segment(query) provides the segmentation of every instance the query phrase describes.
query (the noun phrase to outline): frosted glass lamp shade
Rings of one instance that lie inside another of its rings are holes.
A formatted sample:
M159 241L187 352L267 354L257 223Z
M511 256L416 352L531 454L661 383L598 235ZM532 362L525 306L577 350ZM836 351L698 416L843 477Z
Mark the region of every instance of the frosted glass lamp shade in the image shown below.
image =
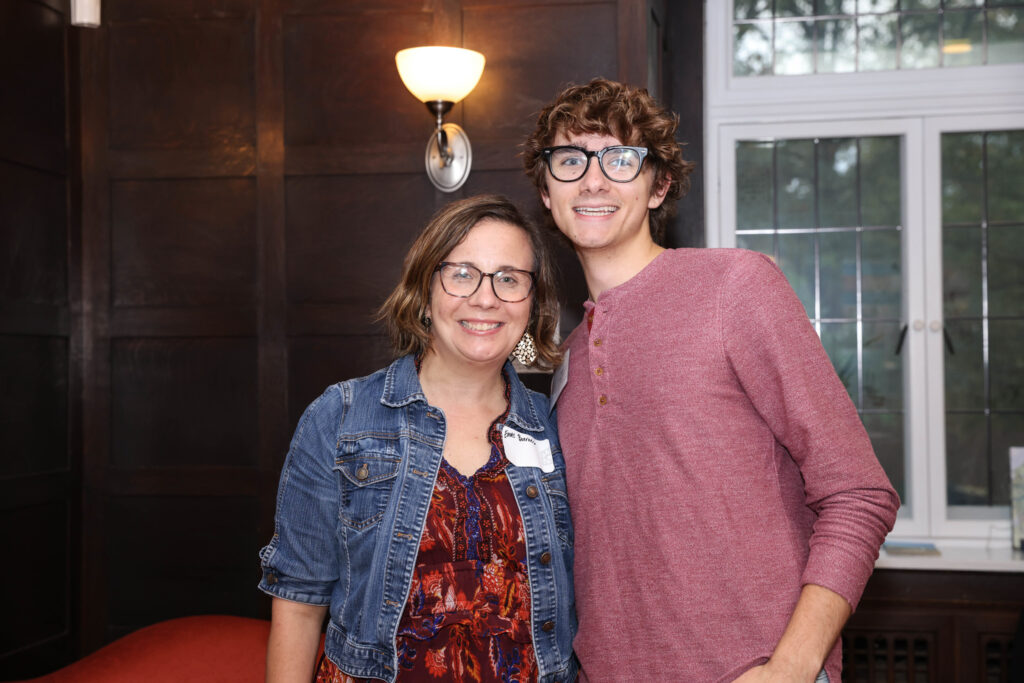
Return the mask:
M76 26L89 27L98 27L100 24L100 0L71 0L71 24Z
M457 103L471 92L481 77L485 62L485 56L475 51L452 47L427 46L404 49L398 52L395 57L398 70L403 82L413 95L424 102L441 100Z

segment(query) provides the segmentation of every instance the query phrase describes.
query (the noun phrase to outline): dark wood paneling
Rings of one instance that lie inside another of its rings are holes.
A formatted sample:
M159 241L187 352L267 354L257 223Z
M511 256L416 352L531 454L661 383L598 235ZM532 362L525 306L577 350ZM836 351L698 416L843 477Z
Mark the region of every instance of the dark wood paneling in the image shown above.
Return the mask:
M223 338L117 339L112 343L112 463L119 467L136 468L196 466L256 466L256 343L254 339Z
M9 0L0 4L0 66L3 81L0 90L0 158L63 175L66 171L66 149L65 140L66 120L64 40L64 18L60 12L42 3L25 0Z
M258 565L256 554L264 541L257 537L254 521L258 506L255 497L173 497L154 495L145 497L110 497L105 501L103 514L107 532L107 552L119 561L110 565L106 579L110 603L109 639L160 620L193 614L230 614L244 616L258 616L261 602L257 597Z
M286 17L284 23L285 141L288 146L361 144L371 140L425 145L432 121L423 104L417 101L404 86L395 67L394 55L399 49L431 43L432 13L406 10L402 11L359 13L338 16L308 15ZM364 157L363 162L374 163L374 157Z
M258 535L262 540L272 535L276 500L278 455L288 447L289 426L287 422L287 335L284 161L284 84L283 31L284 12L280 0L261 0L257 25L257 75L259 84L257 105L258 145L258 223L260 250L260 301L258 361L258 425L259 511L255 521ZM264 610L270 609L263 599Z
M257 297L256 185L252 179L197 179L170 181L121 181L112 184L112 261L113 277L112 298L114 306L175 306L254 305Z
M0 301L15 301L22 304L67 305L67 179L63 175L41 171L0 159L0 233Z
M467 196L483 193L496 193L504 195L514 202L526 213L532 217L541 218L543 205L533 184L519 168L507 168L511 164L506 164L504 169L498 170L486 170L474 168L464 187ZM522 164L517 157L514 162Z
M68 469L68 343L66 337L0 336L0 417L0 478Z
M205 18L198 20L140 21L136 23L112 23L106 30L109 40L110 117L109 122L109 140L112 148L184 148L223 149L230 153L253 147L255 142L253 21L235 18Z
M346 0L342 2L335 0L285 0L282 4L287 14L310 14L325 15L345 13L345 14L375 12L406 12L417 10L427 11L429 8L441 6L447 1L450 5L450 0L425 0L421 1L401 0Z
M75 321L82 381L81 388L80 450L82 477L80 553L80 598L75 610L80 629L77 645L80 654L91 652L106 643L107 621L106 566L109 560L106 553L106 536L100 491L106 482L98 475L110 462L110 310L111 250L110 227L110 175L108 151L109 111L109 54L106 28L95 30L72 30L78 49L75 73L76 90L79 109L78 136L80 167L80 298Z
M106 490L117 493L131 492L133 497L169 495L187 497L251 496L256 492L260 479L259 474L251 467L228 467L212 465L195 466L187 463L151 469L122 469L114 467L104 468L101 473Z
M420 141L397 143L386 141L363 140L345 145L292 146L288 148L285 170L287 175L358 175L398 173L417 174L424 168L424 155L427 141L433 133L433 123L424 107L422 119L411 125L422 135ZM474 156L474 169L476 164Z
M69 590L70 541L68 524L69 508L67 501L56 501L49 504L28 506L16 509L0 510L0 542L6 548L18 552L17 580L6 581L0 591L0 599L4 606L5 618L0 619L0 658L66 635L70 629ZM39 538L51 539L49 543L38 543Z
M175 149L111 150L108 159L108 169L111 176L116 178L131 179L135 178L146 179L231 176L236 177L253 176L256 171L256 151L253 147L244 145L236 148L198 149Z
M307 405L330 385L340 381L369 374L387 365L394 358L387 338L380 335L318 337L294 337L289 340L289 416L291 425L295 425ZM281 452L278 465L282 462L285 453Z
M73 610L76 546L72 533L80 482L69 444L72 361L69 355L70 315L75 302L69 296L69 280L75 272L68 259L72 244L69 222L67 63L65 44L65 2L50 0L8 0L0 4L0 546L16 559L13 576L0 590L3 619L0 628L0 678L27 677L69 660L73 653Z
M509 140L516 144L531 130L541 109L567 82L586 82L597 76L617 78L617 61L616 2L577 5L545 5L521 7L496 5L465 9L463 18L464 46L485 53L487 63L481 81L464 103L466 128L472 140Z
M668 49L662 60L666 67L664 82L666 90L661 100L680 116L676 137L684 144L684 158L695 163L696 167L690 176L691 186L689 193L678 203L678 214L667 227L666 244L673 247L702 247L706 245L704 202L704 103L703 99L704 81L704 35L694 27L704 27L704 2L675 2L667 1L665 5L665 32Z
M250 18L255 11L255 0L103 0L102 18L105 23L134 21L165 20L169 19L188 20L219 18Z
M434 191L425 175L386 175L289 178L286 183L286 221L288 296L292 303L356 303L366 319L371 318L375 307L380 304L393 287L400 273L402 257L433 212Z
M255 306L249 305L219 306L156 308L120 308L112 311L110 330L112 337L178 336L191 337L205 336L231 337L256 335L258 311Z

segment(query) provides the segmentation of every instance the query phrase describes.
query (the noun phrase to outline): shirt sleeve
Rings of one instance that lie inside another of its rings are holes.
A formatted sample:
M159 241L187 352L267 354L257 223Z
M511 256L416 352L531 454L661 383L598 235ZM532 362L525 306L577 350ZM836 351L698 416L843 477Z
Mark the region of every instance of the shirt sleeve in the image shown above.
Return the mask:
M801 303L777 266L768 257L752 252L741 252L720 293L723 341L734 372L754 406L798 466L803 479L805 503L817 516L809 542L809 556L801 583L821 585L841 595L855 609L878 556L879 547L894 524L900 500L877 459L855 407L831 363Z
M337 437L344 413L344 384L331 387L306 409L295 431L279 480L274 534L269 544L259 552L263 575L258 587L270 595L292 601L316 605L329 605L334 584L340 576L336 544L336 522L340 505L340 493L337 474L334 470Z

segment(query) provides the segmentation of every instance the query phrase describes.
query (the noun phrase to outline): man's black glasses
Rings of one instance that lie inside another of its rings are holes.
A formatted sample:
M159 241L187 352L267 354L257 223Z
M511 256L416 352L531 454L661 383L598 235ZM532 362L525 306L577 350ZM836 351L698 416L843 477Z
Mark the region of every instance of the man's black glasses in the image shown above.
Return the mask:
M543 148L542 153L553 178L564 183L578 180L586 174L592 158L596 157L603 173L610 181L624 183L632 181L639 175L648 152L648 148L628 146L610 146L598 151L590 151L574 145Z

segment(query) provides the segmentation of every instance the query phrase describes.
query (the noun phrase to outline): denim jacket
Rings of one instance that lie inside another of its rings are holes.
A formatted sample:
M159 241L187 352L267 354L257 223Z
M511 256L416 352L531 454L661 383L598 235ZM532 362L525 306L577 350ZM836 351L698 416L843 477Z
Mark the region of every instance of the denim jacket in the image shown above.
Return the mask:
M259 554L264 575L258 587L272 596L313 605L329 605L330 618L325 641L326 655L349 675L394 681L398 671L396 635L409 593L421 538L445 442L446 424L444 413L428 404L420 386L413 356L405 356L373 375L332 385L306 409L293 437L280 478L274 536ZM555 464L554 472L508 464L506 473L523 519L531 600L531 630L541 683L575 681L578 666L571 648L577 625L572 581L573 541L564 474L564 462L546 397L525 388L509 364L510 410L505 424L538 440L549 439Z

